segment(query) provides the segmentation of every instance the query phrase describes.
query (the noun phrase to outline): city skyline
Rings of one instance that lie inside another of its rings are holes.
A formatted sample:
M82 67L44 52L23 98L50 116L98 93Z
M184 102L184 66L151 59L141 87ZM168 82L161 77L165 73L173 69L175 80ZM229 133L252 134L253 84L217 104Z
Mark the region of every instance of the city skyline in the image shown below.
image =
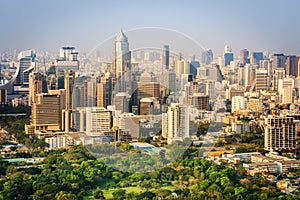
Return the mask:
M58 47L68 45L76 46L79 51L87 53L104 40L114 35L123 28L124 32L143 27L155 27L177 31L185 34L196 40L203 48L210 48L219 56L224 46L229 44L236 56L240 50L246 48L252 51L266 51L299 55L300 49L297 45L300 41L297 35L300 26L296 20L299 16L297 8L300 2L296 1L289 1L290 5L287 12L283 10L279 1L252 1L246 2L232 1L228 2L216 1L191 1L183 6L180 1L148 2L140 3L136 1L132 1L125 3L118 1L107 2L99 1L89 1L89 3L64 1L54 1L38 4L32 0L28 2L13 1L1 2L0 22L5 28L0 39L1 51L16 49L20 50L31 49L54 52ZM135 42L135 38L128 34L131 39L132 48L140 47L140 41ZM201 48L194 53L201 54ZM27 10L32 12L23 12Z

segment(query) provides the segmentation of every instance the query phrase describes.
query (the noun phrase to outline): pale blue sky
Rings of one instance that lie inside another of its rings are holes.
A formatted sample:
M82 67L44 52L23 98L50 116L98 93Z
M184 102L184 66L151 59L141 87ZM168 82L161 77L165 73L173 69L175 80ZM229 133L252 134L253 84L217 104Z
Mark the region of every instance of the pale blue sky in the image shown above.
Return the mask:
M37 50L47 50L54 52L64 45L75 45L80 52L88 52L97 44L112 35L117 33L122 27L124 31L139 27L152 26L178 30L192 37L207 48L212 48L214 52L220 53L224 45L228 44L236 52L243 48L247 48L253 51L260 51L283 52L289 54L300 54L300 0L287 0L283 1L269 0L195 0L186 1L172 0L167 1L159 0L150 1L142 0L80 0L7 0L0 0L0 23L1 27L0 42L0 51L5 51L9 49L26 49L33 48ZM133 43L134 37L128 40Z

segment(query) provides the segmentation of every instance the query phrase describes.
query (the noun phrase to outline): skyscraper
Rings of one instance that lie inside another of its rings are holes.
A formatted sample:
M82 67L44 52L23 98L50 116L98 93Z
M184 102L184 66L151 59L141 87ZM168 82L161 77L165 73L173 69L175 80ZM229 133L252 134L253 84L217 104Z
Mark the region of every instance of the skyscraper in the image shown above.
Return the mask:
M197 75L197 70L200 66L200 63L197 61L191 61L190 64L190 71L189 69L190 73L191 74L192 74L195 79Z
M172 142L174 140L181 140L187 137L189 137L189 107L186 105L176 103L172 103L168 108L167 113L162 114L162 125L163 129L162 131L162 135L168 139L168 143Z
M298 67L299 57L294 56L294 55L290 56L287 56L286 59L286 75L288 75L292 76L297 77L299 76L298 71Z
M66 107L63 111L63 117L62 124L63 122L62 128L67 134L73 126L72 122L72 118L73 98L73 90L75 79L75 74L73 71L69 70L67 71L65 71L64 80L64 85L66 93L65 103Z
M17 76L16 79L15 85L20 86L24 86L25 84L28 88L29 80L29 73L32 72L35 66L35 56L36 58L35 51L33 50L26 50L28 51L23 51L19 53L18 57L19 61L19 71Z
M273 116L268 116L265 120L264 126L265 128L264 141L264 145L265 149L269 151L274 150L290 149L294 149L297 148L297 137L296 124L293 117L282 116L278 116L272 115Z
M87 82L87 107L92 107L96 106L97 102L96 101L96 92L97 86L96 88L97 81L96 76L90 76L92 77L88 77Z
M167 87L168 93L175 92L177 87L175 86L177 86L176 83L177 83L176 78L176 72L175 74L174 70L169 70L168 73L167 80L166 78L167 83L168 84L166 84L168 88Z
M246 49L244 49L240 51L240 62L242 65L246 65L244 64L248 63L249 59L249 51Z
M129 45L127 36L124 34L122 30L121 30L119 34L117 36L115 40L114 49L114 63L115 77L118 79L123 76L123 75L126 71L130 71L131 57L131 53L129 50Z
M163 67L166 67L164 68L169 69L170 61L170 56L169 45L164 45L163 50L162 59L162 63Z
M43 75L41 73L37 72L31 72L29 76L29 94L28 105L31 106L34 101L35 103L36 99L36 95L43 92Z
M234 60L234 55L230 47L229 46L225 46L224 48L223 57L224 61L224 65L226 66L230 65L230 62Z
M279 68L275 70L274 71L272 86L272 89L276 91L278 90L278 86L279 80L285 78L285 70L283 68Z
M59 89L64 89L64 76L65 70L71 70L74 72L78 71L79 69L79 63L78 56L78 52L75 51L75 47L62 47L60 50L60 58L55 61L56 73L56 88Z
M202 52L202 56L201 63L204 65L209 65L213 60L213 53L211 49L207 49Z
M256 70L256 91L265 90L269 89L268 88L268 79L267 81L268 75L267 70L261 68Z
M263 52L252 52L251 55L250 60L250 64L255 65L259 65L261 60L265 59L264 58L263 55Z
M294 102L293 101L292 89L293 89L295 85L295 81L294 79L290 77L285 77L287 78L279 79L278 82L278 90L280 97L281 95L282 100L281 102L286 104Z
M102 76L97 84L97 107L102 107L106 108L108 106L106 105L111 105L112 90L113 86L112 85L112 81L111 77Z
M150 73L145 72L141 75L140 80L137 84L137 88L135 92L134 93L134 105L138 105L140 100L143 98L150 98L152 97L160 99L160 83L156 81L155 80Z
M176 61L175 66L175 71L177 76L180 77L182 73L183 74L189 74L190 72L190 63L184 59L183 59L180 55Z
M272 64L273 70L274 70L281 67L285 69L286 58L284 54L274 54L274 58Z

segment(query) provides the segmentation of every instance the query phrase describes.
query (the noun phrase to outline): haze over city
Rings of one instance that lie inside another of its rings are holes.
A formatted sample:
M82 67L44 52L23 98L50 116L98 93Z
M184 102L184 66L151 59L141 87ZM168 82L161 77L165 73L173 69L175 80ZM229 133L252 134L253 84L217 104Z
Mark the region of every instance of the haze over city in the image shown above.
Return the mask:
M33 0L23 1L12 0L0 2L0 200L97 200L169 200L173 199L188 200L300 200L300 12L300 1L242 0L173 1L103 0L63 0L41 1Z
M300 39L299 35L300 27L298 7L300 7L300 2L296 0L287 0L283 7L282 1L262 1L258 0L250 1L219 1L215 0L209 1L200 1L192 0L182 4L182 1L120 1L98 1L94 0L88 1L62 1L58 0L38 2L34 0L24 1L13 0L1 2L0 11L0 23L2 28L0 41L1 51L16 49L21 50L33 48L37 50L54 52L61 46L69 45L76 46L80 52L88 52L99 43L123 29L125 33L129 30L139 27L158 27L176 30L192 37L204 47L213 49L216 55L221 55L224 45L229 45L236 54L240 49L247 48L253 51L269 51L277 53L296 54L300 53ZM135 38L131 37L131 46L135 48Z

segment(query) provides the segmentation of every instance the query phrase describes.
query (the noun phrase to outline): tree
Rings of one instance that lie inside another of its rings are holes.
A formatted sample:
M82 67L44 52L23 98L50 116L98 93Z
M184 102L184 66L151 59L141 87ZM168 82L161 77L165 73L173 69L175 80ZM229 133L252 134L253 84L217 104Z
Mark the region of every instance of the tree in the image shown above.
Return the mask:
M235 153L246 153L251 151L245 146L238 146L237 148L236 146Z
M151 199L155 198L156 195L152 192L148 191L144 192L136 197L139 199L146 199L153 200Z
M55 199L58 200L75 200L77 199L75 195L70 193L67 193L63 191L61 191L55 195Z
M124 199L126 192L127 191L123 189L119 189L115 191L112 193L112 194L114 198L115 199L119 200Z
M94 198L103 200L104 199L105 199L104 195L102 190L98 189L96 189L93 193Z

